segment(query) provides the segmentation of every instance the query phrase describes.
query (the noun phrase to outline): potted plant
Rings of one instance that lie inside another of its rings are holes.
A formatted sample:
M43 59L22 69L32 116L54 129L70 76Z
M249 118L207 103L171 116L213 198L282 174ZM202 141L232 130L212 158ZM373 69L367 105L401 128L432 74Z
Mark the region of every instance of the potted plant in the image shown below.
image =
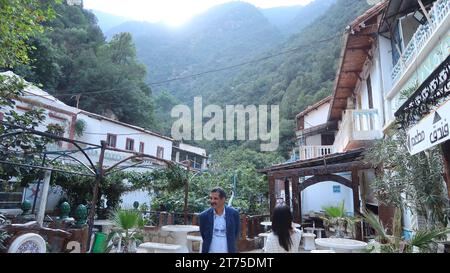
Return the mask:
M138 242L142 241L142 236L141 231L145 224L144 220L141 215L140 211L133 209L123 209L119 208L115 209L111 216L111 219L114 223L117 228L110 233L108 237L108 242L110 242L113 238L118 237L119 239L119 247L118 251L125 253L134 252Z
M377 235L374 242L371 242L372 247L371 252L393 253L401 253L424 252L432 252L436 247L439 240L444 236L450 232L450 228L437 228L429 230L419 230L407 241L402 235L401 216L402 218L401 210L396 208L394 213L392 234L388 234L387 230L378 218L378 216L371 212L363 212L363 219L374 228Z
M339 238L344 238L347 234L347 230L349 227L352 231L354 224L358 219L354 217L347 216L345 210L345 204L344 199L339 206L327 206L322 208L324 211L324 216L320 216L324 221L325 226L332 226L335 230L335 236Z

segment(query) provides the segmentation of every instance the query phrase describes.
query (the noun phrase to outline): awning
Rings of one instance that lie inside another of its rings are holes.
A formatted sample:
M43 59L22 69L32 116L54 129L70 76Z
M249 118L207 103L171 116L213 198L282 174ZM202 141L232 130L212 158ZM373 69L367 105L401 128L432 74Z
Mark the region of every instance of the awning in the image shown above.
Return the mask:
M418 0L389 0L387 7L384 12L379 29L379 33L385 37L390 38L390 33L389 31L393 23L401 17L417 10L420 9L420 4L419 6ZM423 6L427 7L431 4L437 0L422 0Z

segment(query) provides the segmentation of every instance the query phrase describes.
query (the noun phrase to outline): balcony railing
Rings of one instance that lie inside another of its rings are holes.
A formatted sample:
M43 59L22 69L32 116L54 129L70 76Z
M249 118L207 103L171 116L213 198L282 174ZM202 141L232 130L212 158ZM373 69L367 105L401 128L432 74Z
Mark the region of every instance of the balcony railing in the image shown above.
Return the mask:
M450 12L450 0L437 0L429 12L431 22L420 26L416 31L411 40L406 47L402 55L397 63L394 67L391 76L393 83L396 83L400 78L403 73L406 69L417 56L421 51L432 36L434 32L445 19Z
M338 133L336 136L334 144L334 151L338 152L342 152L346 147L350 141L355 140L372 140L380 138L382 136L381 129L378 112L376 109L370 109L366 110L347 110L343 116L341 124L340 124Z
M314 158L320 157L334 153L334 147L330 145L328 146L300 146L299 150L300 152L300 160L304 160Z

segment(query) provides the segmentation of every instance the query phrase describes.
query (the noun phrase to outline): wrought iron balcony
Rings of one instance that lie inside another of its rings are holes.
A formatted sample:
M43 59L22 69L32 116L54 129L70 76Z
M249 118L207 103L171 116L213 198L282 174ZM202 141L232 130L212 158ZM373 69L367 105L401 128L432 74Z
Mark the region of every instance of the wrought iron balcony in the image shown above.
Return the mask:
M405 71L412 62L418 55L422 50L433 35L436 29L443 23L446 18L450 13L450 0L439 0L434 3L433 7L429 11L431 22L420 26L416 31L411 40L406 47L403 53L394 67L392 71L391 77L394 84L399 80Z

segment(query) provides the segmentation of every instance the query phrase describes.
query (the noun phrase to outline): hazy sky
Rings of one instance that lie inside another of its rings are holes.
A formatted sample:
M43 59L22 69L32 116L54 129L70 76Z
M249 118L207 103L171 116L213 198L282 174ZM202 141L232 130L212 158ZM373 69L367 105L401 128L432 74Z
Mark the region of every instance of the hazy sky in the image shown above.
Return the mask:
M158 22L162 21L174 26L180 25L188 20L195 15L203 12L213 6L227 2L232 2L229 0L83 0L85 9L93 9L137 20L141 20L153 22ZM250 3L258 7L266 8L282 6L305 5L313 0L248 0L244 2Z

